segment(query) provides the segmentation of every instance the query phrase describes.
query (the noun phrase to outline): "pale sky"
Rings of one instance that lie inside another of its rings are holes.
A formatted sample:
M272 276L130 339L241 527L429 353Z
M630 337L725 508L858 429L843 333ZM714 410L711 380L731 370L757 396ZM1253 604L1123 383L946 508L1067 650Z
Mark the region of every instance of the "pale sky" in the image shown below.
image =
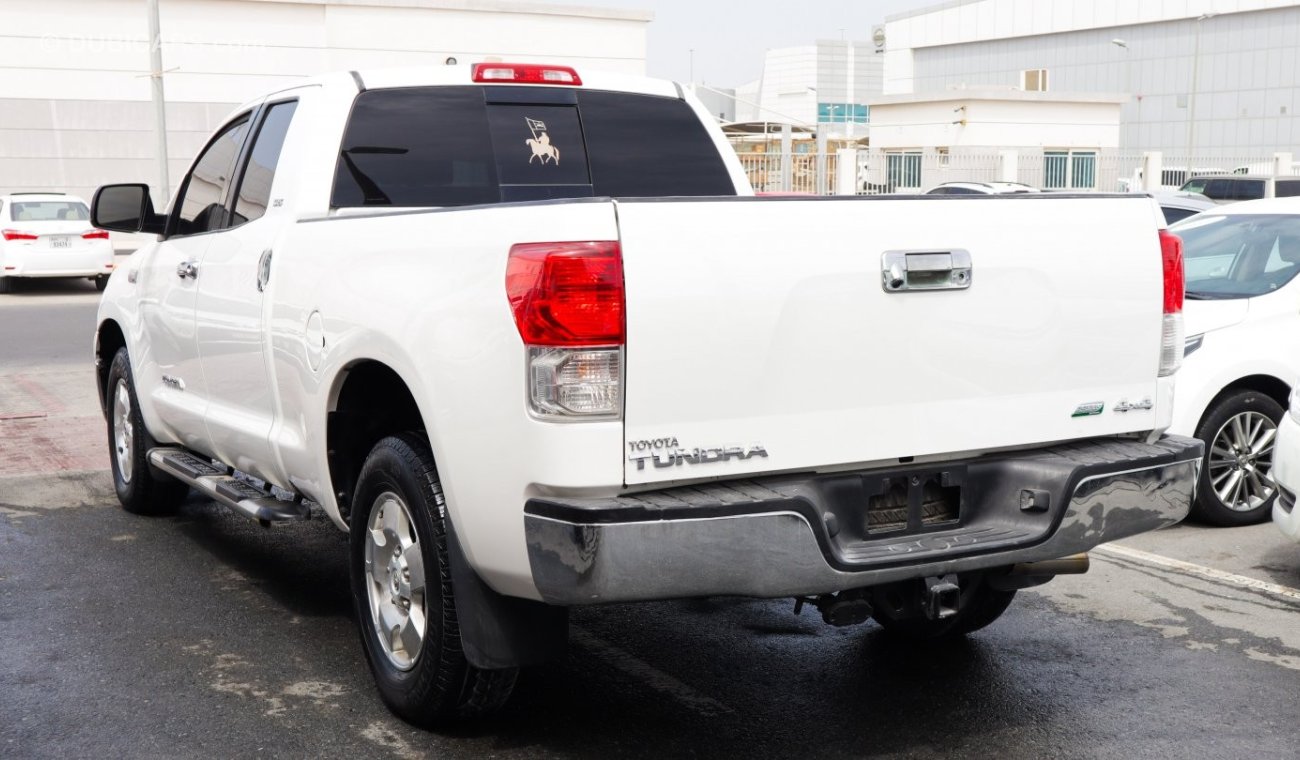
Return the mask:
M887 15L940 4L941 0L734 0L727 2L698 0L560 0L566 3L653 11L655 17L648 30L647 74L657 77L689 82L691 70L691 51L693 47L695 80L719 87L732 87L759 78L764 52L768 49L810 44L819 39L839 39L843 28L846 39L869 40L872 26L882 22Z

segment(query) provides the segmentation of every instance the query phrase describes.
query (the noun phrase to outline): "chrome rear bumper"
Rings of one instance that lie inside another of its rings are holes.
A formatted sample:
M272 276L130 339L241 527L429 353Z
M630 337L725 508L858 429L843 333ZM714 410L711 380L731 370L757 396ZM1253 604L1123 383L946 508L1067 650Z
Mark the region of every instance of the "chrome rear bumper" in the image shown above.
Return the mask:
M1105 439L921 468L765 478L645 492L604 499L547 497L528 500L524 516L533 578L545 602L566 605L723 595L763 597L801 596L1063 557L1087 551L1099 544L1173 524L1186 516L1194 491L1203 447L1198 440L1168 436L1153 444ZM960 520L942 525L877 534L858 526L857 513L865 509L862 487L900 477L915 483L914 474L963 480ZM1038 493L1038 504L1025 508L1022 493Z

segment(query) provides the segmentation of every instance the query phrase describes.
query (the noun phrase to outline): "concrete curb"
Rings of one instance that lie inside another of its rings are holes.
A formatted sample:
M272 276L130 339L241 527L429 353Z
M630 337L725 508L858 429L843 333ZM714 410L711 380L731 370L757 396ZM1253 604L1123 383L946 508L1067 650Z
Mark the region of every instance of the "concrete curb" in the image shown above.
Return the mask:
M74 507L108 506L117 503L111 473L107 470L83 470L46 473L15 475L0 477L0 514L22 514L32 510L47 510Z

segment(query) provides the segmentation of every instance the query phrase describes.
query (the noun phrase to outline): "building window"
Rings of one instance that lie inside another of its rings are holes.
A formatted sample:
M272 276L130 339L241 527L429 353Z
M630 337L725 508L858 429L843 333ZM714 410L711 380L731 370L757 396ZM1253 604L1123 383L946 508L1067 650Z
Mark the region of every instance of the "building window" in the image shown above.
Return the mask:
M1044 189L1096 189L1096 151L1061 151L1044 151L1044 172L1043 185Z
M886 153L886 164L888 191L893 192L900 190L919 189L921 185L921 155L920 151L910 152Z
M950 167L950 149L945 147L936 148L937 164L938 168L945 169Z
M1030 69L1021 71L1021 89L1027 91L1048 91L1048 69Z

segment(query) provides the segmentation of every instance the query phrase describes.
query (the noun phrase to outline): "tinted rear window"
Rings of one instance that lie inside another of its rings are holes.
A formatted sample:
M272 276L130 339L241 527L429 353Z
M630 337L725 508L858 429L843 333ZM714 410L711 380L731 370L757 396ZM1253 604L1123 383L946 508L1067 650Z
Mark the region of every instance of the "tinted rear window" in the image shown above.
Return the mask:
M735 187L708 132L690 106L684 100L602 91L579 91L578 96L594 190L597 196L635 197L735 195Z
M11 212L13 221L84 221L89 220L89 211L85 204L77 201L36 201L18 202L12 202Z
M1300 180L1276 181L1275 192L1276 197L1293 197L1300 196Z
M735 195L735 188L711 137L688 104L679 99L606 92L564 90L564 97L546 98L537 90L520 88L520 98L536 103L502 102L501 88L494 88L491 104L480 87L402 88L366 91L357 97L344 138L335 178L331 206L454 206L540 198L599 196L627 197Z
M1167 224L1172 224L1195 214L1199 212L1191 209L1180 208L1169 206L1162 206L1163 215Z

